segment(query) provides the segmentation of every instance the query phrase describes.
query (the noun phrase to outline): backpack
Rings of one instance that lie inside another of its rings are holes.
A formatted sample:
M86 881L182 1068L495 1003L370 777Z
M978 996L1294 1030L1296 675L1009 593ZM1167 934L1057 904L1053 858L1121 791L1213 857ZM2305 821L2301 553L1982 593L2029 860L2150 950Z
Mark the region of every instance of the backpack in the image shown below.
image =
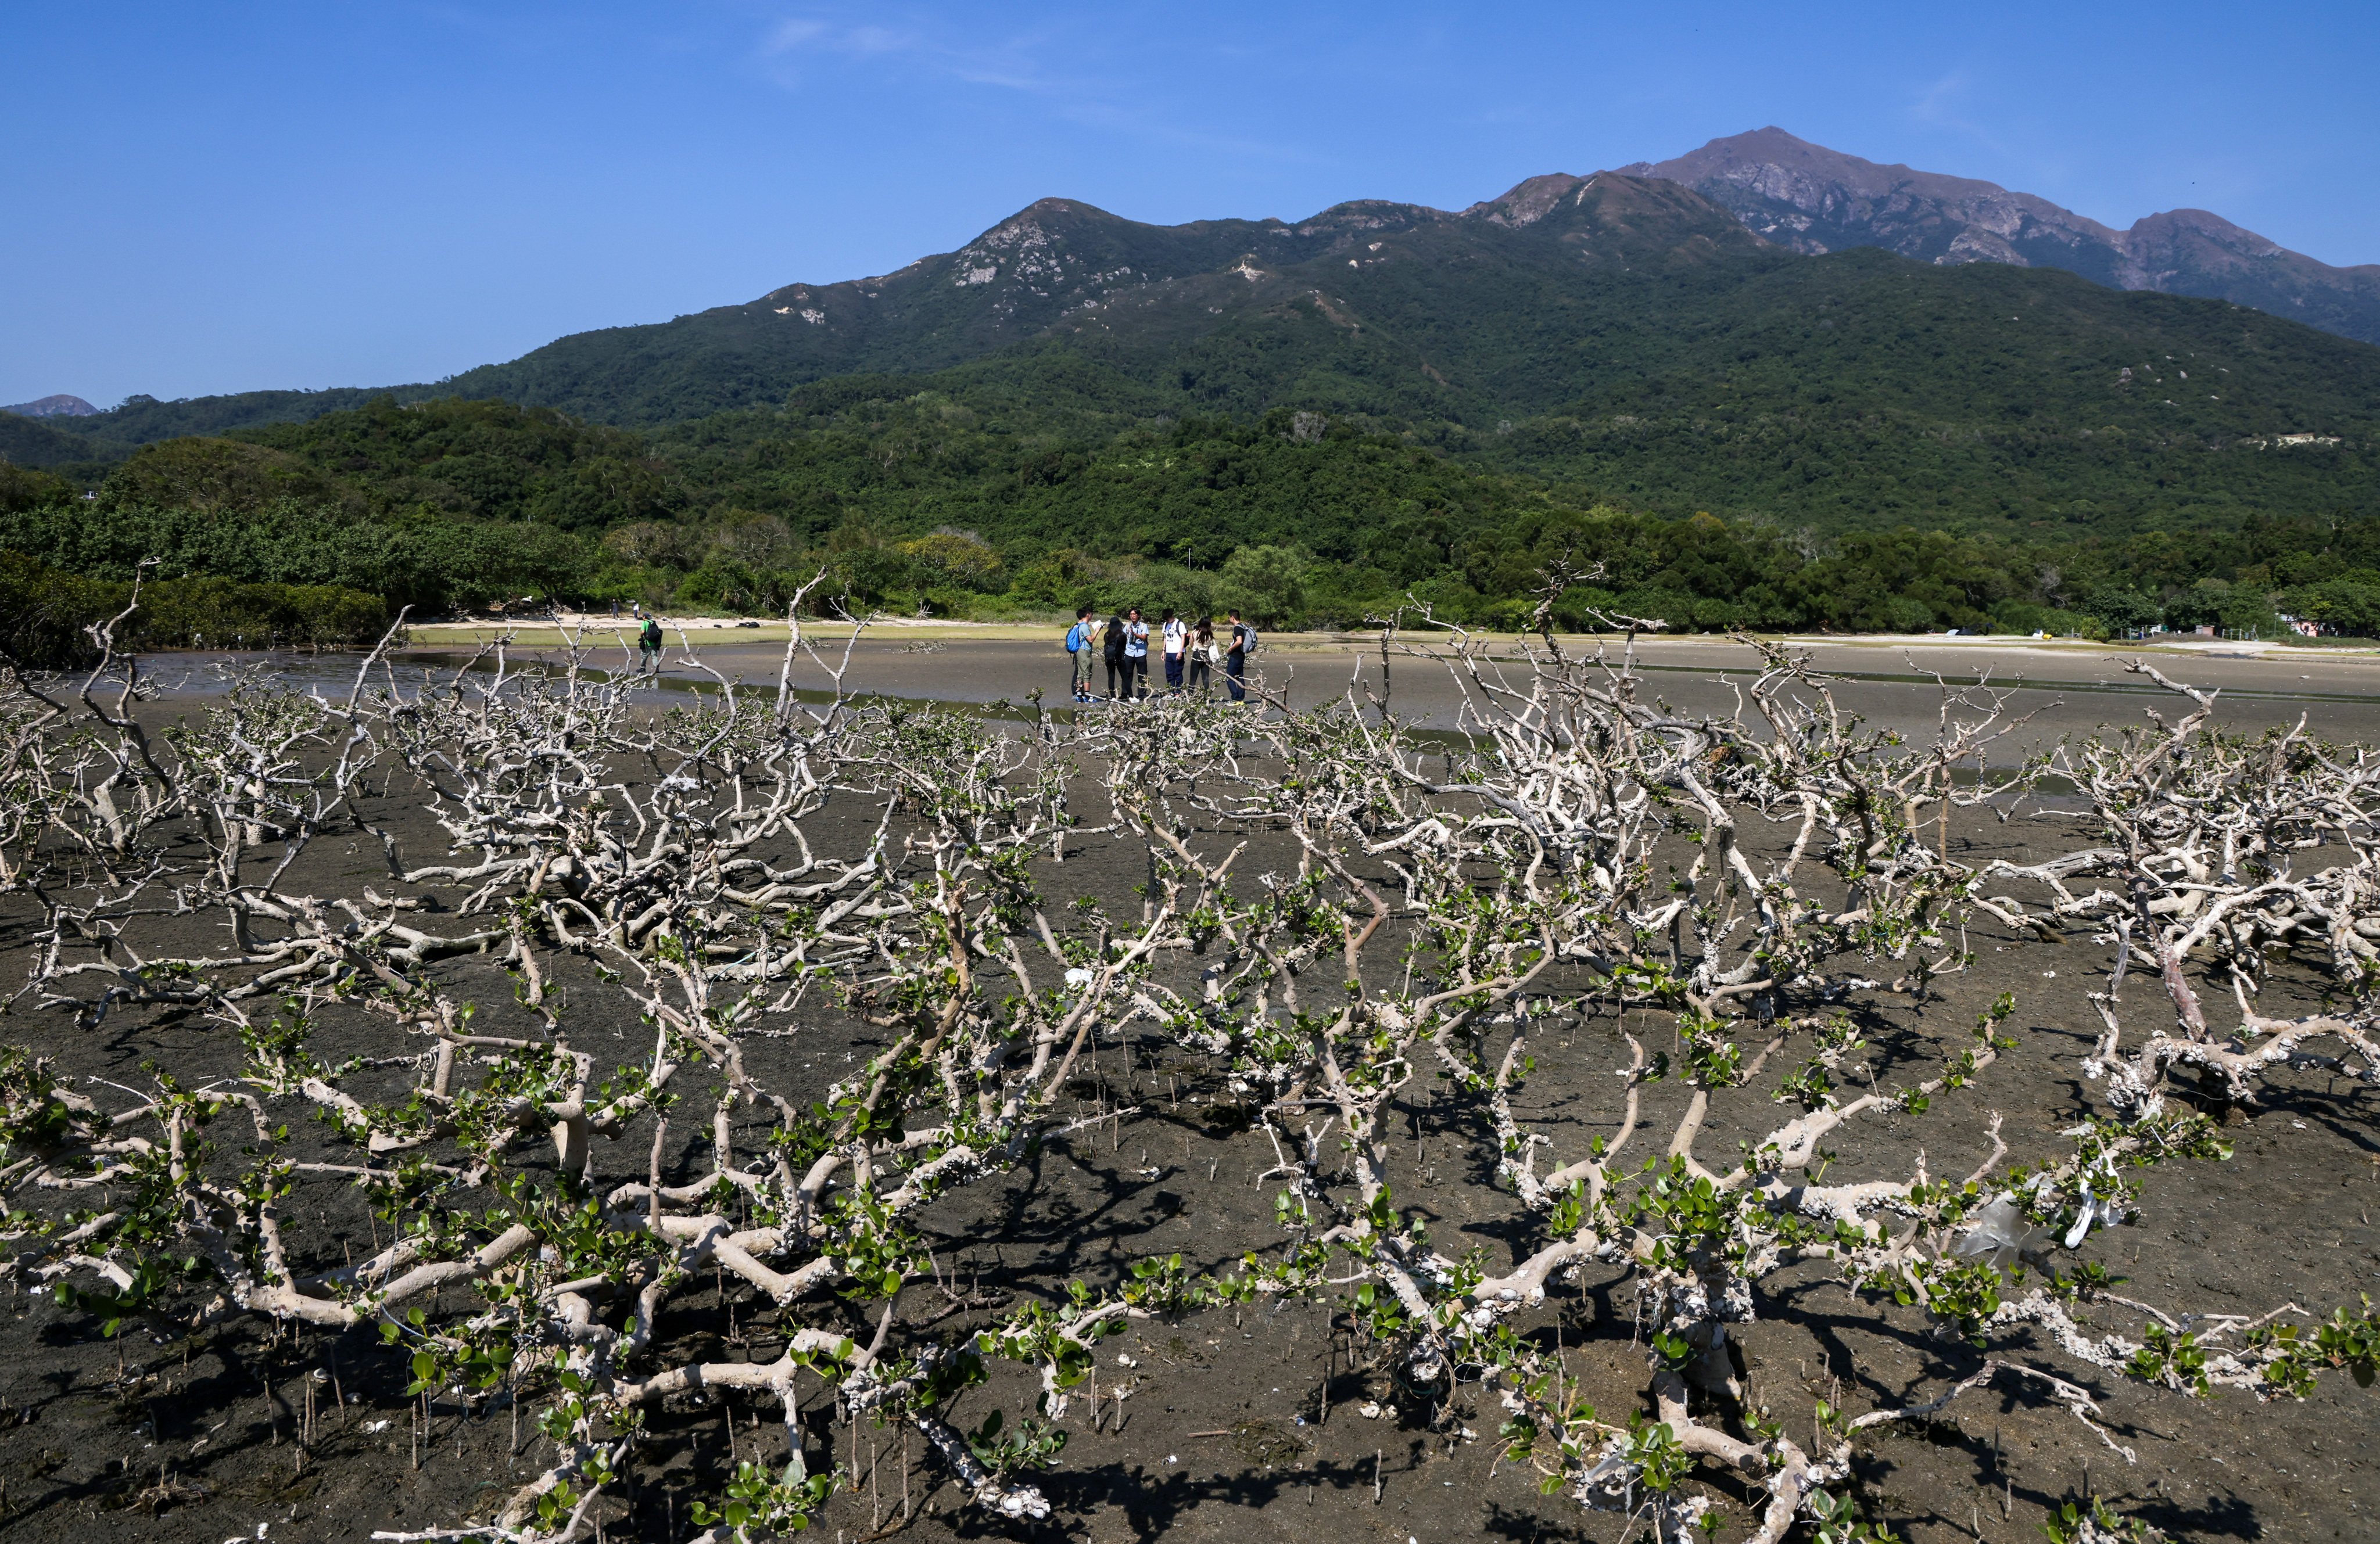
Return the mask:
M1074 654L1080 652L1084 643L1085 625L1079 621L1067 631L1063 645L1067 653Z

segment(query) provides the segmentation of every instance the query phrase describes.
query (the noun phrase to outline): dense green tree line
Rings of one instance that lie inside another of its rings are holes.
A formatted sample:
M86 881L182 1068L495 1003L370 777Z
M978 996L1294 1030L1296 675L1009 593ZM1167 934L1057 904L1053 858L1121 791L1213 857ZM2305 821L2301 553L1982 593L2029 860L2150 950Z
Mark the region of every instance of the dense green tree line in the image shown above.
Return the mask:
M50 474L0 466L0 545L58 573L122 584L150 559L159 578L340 587L433 614L529 596L770 612L822 566L845 602L992 617L1133 603L1201 613L1234 604L1276 623L1357 623L1411 594L1462 621L1509 624L1526 613L1537 571L1556 557L1603 569L1564 601L1568 621L1603 606L1694 627L2063 630L2210 623L2245 631L2274 627L2276 604L2354 633L2380 630L2380 525L2355 508L2277 512L2265 499L2213 500L2179 478L2169 505L2085 520L1912 520L1895 527L1755 517L1724 500L1706 509L1592 482L1528 473L1510 454L1350 417L1281 409L1255 418L1116 413L1112 382L1072 358L1023 392L997 369L820 382L774 409L739 411L641 435L500 403L381 401L314 419L146 447L87 489ZM2338 446L2251 451L2281 478ZM2120 466L2107 476L2131 489L2155 480ZM2111 443L2090 454L2149 455Z
M381 596L392 605L437 611L528 596L562 594L582 585L589 569L589 545L567 532L526 522L501 525L409 513L382 517L292 498L258 506L228 510L115 504L53 505L0 516L0 548L31 556L66 572L114 581L129 580L141 562L153 559L162 578L212 577L250 584L331 585Z
M155 581L140 585L136 607L134 584L64 573L14 551L0 550L0 650L24 666L51 669L84 663L96 656L92 626L121 617L113 637L118 648L136 650L192 647L258 649L273 647L348 645L370 642L384 633L391 621L384 602L377 596L330 585L244 584L216 576Z

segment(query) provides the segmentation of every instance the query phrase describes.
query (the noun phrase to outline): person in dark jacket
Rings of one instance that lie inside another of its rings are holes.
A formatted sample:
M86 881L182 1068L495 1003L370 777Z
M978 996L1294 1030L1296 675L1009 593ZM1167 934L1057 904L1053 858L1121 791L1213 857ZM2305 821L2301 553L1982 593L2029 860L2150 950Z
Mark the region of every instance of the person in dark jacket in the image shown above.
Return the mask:
M1242 620L1240 613L1234 609L1228 613L1229 626L1228 647L1225 658L1226 685L1231 702L1242 702L1245 699L1245 676L1247 655L1253 631Z
M1148 669L1150 629L1137 607L1127 609L1124 657L1126 671L1126 695L1135 700L1145 698L1148 692Z
M1123 616L1117 614L1110 618L1103 632L1102 644L1109 700L1119 700L1129 688L1130 678L1125 660L1125 647L1128 624Z

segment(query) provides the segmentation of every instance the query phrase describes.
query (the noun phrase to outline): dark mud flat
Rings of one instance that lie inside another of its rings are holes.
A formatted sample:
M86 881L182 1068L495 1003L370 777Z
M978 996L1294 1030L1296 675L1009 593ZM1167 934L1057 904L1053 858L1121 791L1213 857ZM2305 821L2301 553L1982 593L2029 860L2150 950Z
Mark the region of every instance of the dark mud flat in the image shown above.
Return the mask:
M1905 647L1853 643L1794 644L1833 680L1834 699L1845 713L1919 737L1934 732L1942 688L1985 684L2009 692L2009 714L2024 718L2000 742L1994 760L2010 763L2110 725L2138 724L2145 712L2174 719L2189 709L2185 699L2123 668L2124 660L2141 657L2171 679L2221 694L2223 724L2240 733L2305 722L2310 732L2338 744L2380 742L2380 657L2263 657L2242 655L1958 645L1949 641ZM1067 658L1054 644L956 638L918 642L869 634L849 649L820 650L844 671L848 689L908 700L1002 705L1014 716L1103 714L1105 705L1072 706ZM1383 702L1407 725L1427 732L1461 728L1464 694L1444 657L1395 653L1383 664L1378 646L1283 633L1268 643L1250 669L1252 683L1298 711L1352 700L1367 710ZM1760 667L1753 649L1721 638L1645 638L1636 646L1641 694L1691 717L1736 711ZM783 645L737 644L731 635L698 641L699 668L673 652L650 688L656 702L712 688L718 675L749 683L774 683L783 664ZM449 672L473 659L471 653L439 647L399 655L400 669ZM822 701L834 682L806 657L791 672L795 689ZM1524 688L1528 669L1518 655L1500 650L1491 656L1490 677ZM1565 640L1573 658L1602 649L1617 663L1624 650L1613 639ZM558 666L561 651L530 646L510 657L532 669ZM328 657L305 664L341 692L353 679ZM618 651L592 650L585 661L595 669L624 669Z
M2012 692L2010 712L2027 720L2003 742L2011 758L2155 712L2172 720L2188 709L2186 700L2122 668L2125 660L2141 657L2172 679L2221 694L2225 727L2245 733L2306 721L2309 731L2341 744L2380 742L2380 657L2264 657L2246 655L1958 645L1948 641L1901 647L1850 642L1791 645L1833 677L1838 705L1871 723L1922 736L1934 730L1942 680L1956 687L1984 682ZM1057 645L1002 639L937 638L922 642L874 633L850 646L844 682L848 690L914 701L1005 705L1019 718L1038 711L1070 717L1068 660ZM1463 697L1444 658L1392 654L1384 679L1378 646L1285 633L1269 640L1251 669L1251 680L1300 711L1354 697L1367 708L1383 699L1401 719L1420 730L1454 730ZM1643 693L1691 715L1731 713L1759 668L1752 649L1721 638L1645 638L1636 647ZM234 670L264 669L299 686L342 698L356 680L358 656L322 652L315 655L157 656L150 668L171 695L212 694ZM728 633L697 637L698 667L674 648L649 688L657 706L716 686L714 674L748 684L774 683L784 662L783 645L740 643ZM397 652L392 668L408 688L486 658L472 651L442 645ZM805 655L792 669L792 685L811 700L825 700L835 682ZM581 657L591 675L633 673L633 658L619 649L593 648ZM506 657L518 669L556 669L567 657L557 648L524 645ZM1573 657L1603 648L1616 662L1622 649L1614 640L1564 640ZM1517 686L1526 679L1519 656L1498 651L1491 666ZM820 639L821 656L845 668L845 651Z
M818 1538L1347 1539L1616 1541L1629 1522L1537 1494L1533 1476L1498 1462L1500 1411L1468 1387L1434 1431L1422 1412L1366 1414L1389 1385L1366 1345L1328 1306L1293 1303L1140 1322L1102 1343L1097 1427L1078 1399L1059 1467L1039 1479L1057 1514L1028 1529L989 1522L961 1504L945 1471L900 1433L844 1426L816 1383L807 1385L807 1460L858 1476L814 1525ZM398 1359L367 1333L273 1334L249 1323L191 1337L136 1325L114 1340L43 1298L8 1301L0 1358L0 1526L12 1539L355 1539L451 1526L535 1475L548 1448L524 1413L492 1404L467 1416L436 1401L425 1425ZM2014 1352L2099 1393L2130 1466L2064 1411L2011 1384L1962 1399L1941 1421L1864 1441L1852 1485L1864 1513L1917 1542L2034 1538L2050 1509L2094 1492L2181 1539L2366 1539L2380 1537L2372 1440L2380 1433L2380 1395L2327 1377L2305 1403L2206 1402L2080 1372L2047 1346ZM1120 1039L1104 1044L1075 1089L1084 1114L1131 1111L1048 1147L1020 1171L953 1192L921 1220L943 1279L964 1302L1055 1296L1069 1278L1114 1283L1134 1261L1177 1252L1201 1273L1233 1270L1243 1250L1272 1240L1273 1157L1245 1104L1210 1067ZM2291 1300L2320 1315L2380 1287L2380 1146L2372 1095L2304 1073L2226 1129L2237 1156L2224 1164L2170 1164L2151 1172L2140 1224L2095 1235L2082 1256L2129 1280L2119 1289L2174 1314L2260 1313ZM1875 1009L1867 1026L1881 1074L1932 1064L1998 992L2013 993L2019 1044L1977 1084L1921 1116L1860 1121L1836 1141L1838 1176L1900 1176L1922 1146L1936 1176L1965 1174L1985 1152L1985 1113L2001 1111L2013 1162L2059 1150L2058 1133L2095 1104L2079 1067L2109 952L2079 933L2053 945L1975 930L1976 961L1925 1005ZM1852 1412L1923 1398L1980 1365L1958 1344L1926 1338L1918 1314L1881 1309L1805 1267L1763 1302L1745 1340L1755 1396L1791 1430L1807 1430L1822 1398ZM1441 1240L1477 1244L1500 1265L1521 1238L1519 1206L1490 1185L1494 1141L1479 1107L1417 1080L1398 1108L1409 1139L1396 1154L1400 1201L1421 1209ZM728 1401L656 1412L630 1510L606 1522L607 1537L681 1539L694 1499L715 1496L733 1455L782 1465L785 1442L773 1413ZM97 1032L18 1008L0 1021L0 1041L29 1044L78 1079L140 1083L144 1063L170 1065L186 1080L237 1068L240 1046L227 1030L170 1013L112 1016ZM1571 1373L1608 1419L1638 1408L1645 1376L1618 1271L1596 1265L1519 1321L1544 1343L1560 1345ZM1533 1042L1537 1068L1519 1112L1568 1154L1617 1126L1621 1024L1608 1011ZM679 1299L659 1333L666 1361L673 1346L773 1359L786 1317L734 1284ZM791 1097L807 1098L878 1047L829 1009L805 1016L792 1036L748 1042L754 1070ZM1095 894L1121 914L1147 873L1138 850L1087 840L1038 877L1054 902ZM482 1006L481 1025L526 1024L512 981L485 959L454 959L438 969L449 989ZM1961 858L2030 860L2063 850L2064 828L1963 822ZM934 1280L911 1281L896 1302L902 1320L955 1337L994 1316L957 1302ZM1700 1143L1708 1159L1774 1126L1779 1110L1753 1089L1720 1103ZM571 1022L576 1043L638 1055L637 1025L589 984ZM354 887L385 872L361 847L319 843L291 887ZM312 1235L360 1254L376 1225L349 1191ZM1646 1132L1656 1152L1683 1105L1683 1091L1660 1084L1648 1096ZM13 977L22 970L29 912L0 910L0 948ZM398 789L386 814L418 852L436 834ZM956 1415L1029 1403L1014 1379L965 1397ZM798 1307L801 1321L867 1327L860 1309L820 1299ZM832 810L819 821L820 840L845 839L873 812ZM601 1152L606 1179L642 1173L643 1152ZM390 1053L361 1025L324 1055ZM1638 1015L1625 1027L1659 1043L1672 1031L1668 1015ZM1261 838L1247 870L1287 860L1286 843ZM2311 984L2295 1003L2268 991L2266 1012L2316 1006ZM1741 1537L1745 1513L1731 1509L1719 1538Z

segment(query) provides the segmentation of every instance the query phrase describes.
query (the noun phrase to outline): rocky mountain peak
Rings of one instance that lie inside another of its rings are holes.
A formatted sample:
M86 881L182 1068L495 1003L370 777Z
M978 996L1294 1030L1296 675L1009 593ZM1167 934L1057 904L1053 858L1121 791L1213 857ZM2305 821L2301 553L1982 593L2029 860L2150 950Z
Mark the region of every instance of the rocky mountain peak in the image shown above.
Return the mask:
M1870 161L1815 145L1774 126L1716 139L1682 157L1621 168L1627 175L1682 183L1726 208L1763 239L1814 256L1852 247L1880 247L1916 260L1948 264L1979 261L2066 269L2107 285L2224 299L2291 317L2347 336L2380 344L2380 267L2333 268L2201 210L2180 210L2150 215L2122 232L2041 198L1984 181Z
M1553 210L1562 199L1579 188L1590 179L1577 175L1559 173L1529 177L1497 198L1475 203L1463 211L1465 217L1485 218L1488 223L1518 228L1535 223Z
M1922 171L1900 163L1878 163L1806 141L1773 125L1752 132L1715 139L1689 154L1660 163L1639 163L1618 169L1627 175L1654 177L1696 186L1706 180L1721 180L1738 185L1798 189L1833 188L1858 198L1884 199L1901 193L1945 200L2020 197L1990 182Z
M59 393L46 396L26 403L0 407L0 411L24 417L80 416L95 416L102 411L85 400L71 394Z
M1303 236L1404 229L1426 222L1446 218L1446 212L1425 206L1391 200L1365 199L1345 201L1331 207L1296 225L1294 234Z

